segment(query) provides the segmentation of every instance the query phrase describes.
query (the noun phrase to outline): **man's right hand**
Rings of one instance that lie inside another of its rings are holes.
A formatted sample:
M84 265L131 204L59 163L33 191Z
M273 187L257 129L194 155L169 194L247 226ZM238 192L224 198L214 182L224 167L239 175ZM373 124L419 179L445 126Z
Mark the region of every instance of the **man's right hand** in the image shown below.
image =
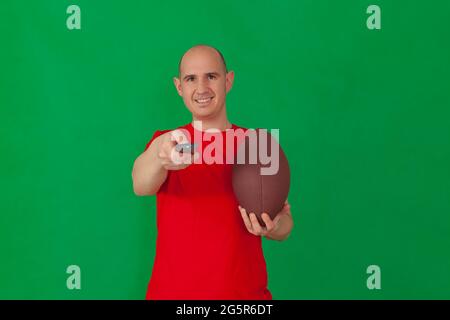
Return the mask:
M180 170L187 167L200 157L200 153L180 152L176 151L176 145L189 142L181 130L177 129L165 133L157 137L151 144L148 149L141 154L134 162L132 173L133 183L133 188L136 195L151 195L156 194L168 176L168 170Z
M176 145L179 144L190 143L187 139L185 135L179 130L174 130L164 134L160 137L161 139L159 144L159 148L157 153L157 157L162 167L167 170L180 170L185 168L192 164L200 156L198 152L196 152L193 154L189 153L177 152L176 149Z

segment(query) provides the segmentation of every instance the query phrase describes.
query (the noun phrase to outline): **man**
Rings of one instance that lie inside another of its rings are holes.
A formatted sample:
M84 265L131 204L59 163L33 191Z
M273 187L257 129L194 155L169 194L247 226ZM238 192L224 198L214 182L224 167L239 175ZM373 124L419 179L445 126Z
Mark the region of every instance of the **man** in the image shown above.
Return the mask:
M293 226L292 216L287 201L283 209L272 221L266 213L262 217L267 227L260 226L254 213L248 213L237 202L232 189L230 164L213 164L197 163L200 154L208 145L207 140L204 146L193 154L186 152L180 153L181 163L173 159L174 146L183 142L193 142L184 135L174 141L172 130L156 131L145 150L135 161L132 174L134 191L137 195L157 195L157 225L158 231L155 260L146 299L271 299L272 295L267 288L267 271L262 249L261 236L280 241L287 238ZM227 130L240 128L227 120L225 97L233 86L234 72L228 71L223 56L217 49L202 44L188 50L180 61L178 78L174 78L175 87L192 115L193 122L178 128L191 135L204 137L212 128L213 134L225 136Z

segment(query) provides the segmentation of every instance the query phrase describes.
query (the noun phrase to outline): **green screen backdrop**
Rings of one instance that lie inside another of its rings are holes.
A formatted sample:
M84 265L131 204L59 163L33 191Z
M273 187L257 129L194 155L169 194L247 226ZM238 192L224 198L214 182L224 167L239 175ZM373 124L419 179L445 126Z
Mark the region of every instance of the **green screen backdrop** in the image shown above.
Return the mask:
M133 163L157 129L171 129L192 121L172 82L182 53L199 42L219 48L236 74L234 86L226 99L229 121L244 127L280 128L280 140L291 164L291 190L289 195L295 226L286 242L263 240L271 293L275 299L389 299L450 298L450 67L449 0L422 1L353 0L349 1L316 0L284 1L110 1L64 0L18 1L8 0L0 2L0 255L0 299L143 299L153 264L156 234L155 219L155 197L139 197L133 194L131 174ZM81 290L68 290L66 268L72 264L81 268ZM71 15L65 11L74 3L81 11L81 29L69 30L65 22ZM368 29L368 5L378 5L381 10L381 29ZM380 268L381 289L369 290L367 268L373 264Z

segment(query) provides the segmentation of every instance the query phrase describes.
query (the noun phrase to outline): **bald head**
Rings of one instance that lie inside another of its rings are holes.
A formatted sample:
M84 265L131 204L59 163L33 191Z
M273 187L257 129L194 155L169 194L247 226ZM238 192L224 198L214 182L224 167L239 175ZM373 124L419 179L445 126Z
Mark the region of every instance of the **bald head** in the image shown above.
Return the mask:
M182 68L185 62L194 59L203 59L201 58L217 59L222 65L226 74L228 72L225 60L221 52L217 49L211 46L205 45L196 45L185 52L181 58L179 62L179 77L181 74Z
M193 116L193 119L205 119L222 118L222 120L226 118L226 96L233 86L234 76L234 71L228 71L223 56L220 51L210 46L204 45L197 45L185 52L179 63L179 76L173 78L174 85L178 93L183 99L186 106Z

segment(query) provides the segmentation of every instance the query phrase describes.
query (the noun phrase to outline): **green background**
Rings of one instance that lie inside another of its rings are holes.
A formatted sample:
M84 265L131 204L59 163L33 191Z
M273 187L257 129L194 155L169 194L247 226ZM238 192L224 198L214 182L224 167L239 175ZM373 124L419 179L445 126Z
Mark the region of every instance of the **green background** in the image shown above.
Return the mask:
M438 1L324 1L159 1L4 1L0 2L0 255L0 299L143 299L153 263L156 233L155 222L155 197L138 197L133 194L131 175L132 164L156 129L170 129L187 123L192 119L172 83L181 54L195 44L204 43L219 47L236 76L234 86L227 98L228 117L232 122L245 127L280 128L280 140L291 164L292 186L289 197L295 222L293 232L286 242L263 241L269 274L269 287L275 299L391 299L450 298L450 126L449 59L450 1ZM81 6L81 30L66 29L66 8L72 3ZM72 264L81 266L81 290L66 289L66 267ZM366 9L371 4L380 5L382 30L368 30ZM381 290L368 290L366 268L373 263L381 268Z

